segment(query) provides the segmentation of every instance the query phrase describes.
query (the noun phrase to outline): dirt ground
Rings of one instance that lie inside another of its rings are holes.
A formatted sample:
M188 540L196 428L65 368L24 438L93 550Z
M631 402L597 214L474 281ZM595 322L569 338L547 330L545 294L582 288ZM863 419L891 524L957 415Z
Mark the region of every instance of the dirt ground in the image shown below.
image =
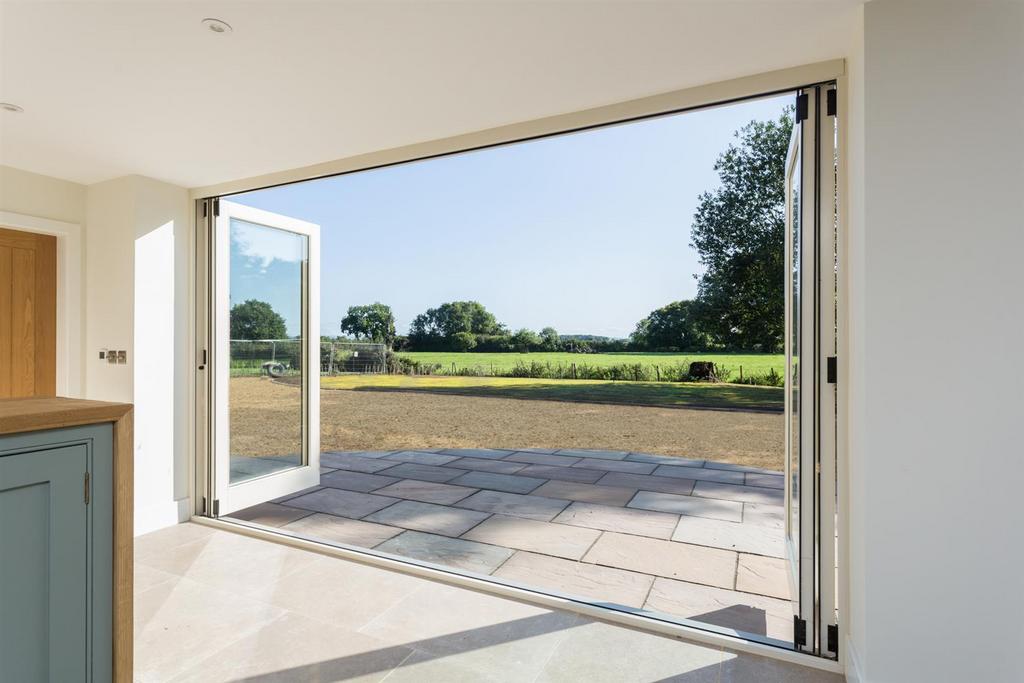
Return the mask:
M438 448L585 448L634 451L712 460L779 470L783 469L783 415L752 412L584 404L549 401L366 391L322 390L321 395L321 450L381 450ZM232 454L269 455L293 452L298 438L298 389L263 378L242 377L230 379Z

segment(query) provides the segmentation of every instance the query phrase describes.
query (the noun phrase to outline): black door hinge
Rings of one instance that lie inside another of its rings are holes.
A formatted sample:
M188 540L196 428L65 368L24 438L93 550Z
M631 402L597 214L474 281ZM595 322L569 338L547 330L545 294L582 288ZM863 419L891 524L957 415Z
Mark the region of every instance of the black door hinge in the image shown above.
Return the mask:
M207 202L205 200L201 202L202 208L202 216L203 218L207 218L208 213Z
M826 374L827 383L833 384L837 383L837 356L827 357Z
M808 117L808 94L805 93L797 94L795 110L795 119L798 123L807 119Z
M826 114L829 116L836 116L837 112L837 92L834 88L826 91Z
M215 499L213 502L212 511L212 517L219 517L219 500Z
M215 198L212 200L213 210L213 215L216 217L220 215L219 206L219 198Z
M794 614L794 643L795 649L800 649L806 645L806 629L807 625L805 620Z
M834 624L832 625L828 625L827 630L827 647L828 651L837 657L839 652L839 629L838 625Z

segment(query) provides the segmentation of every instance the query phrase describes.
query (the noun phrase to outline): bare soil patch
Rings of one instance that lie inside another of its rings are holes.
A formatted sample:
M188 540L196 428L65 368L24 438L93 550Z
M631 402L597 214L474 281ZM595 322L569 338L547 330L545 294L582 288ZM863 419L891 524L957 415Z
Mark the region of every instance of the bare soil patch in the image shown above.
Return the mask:
M628 406L393 392L322 390L321 395L321 450L384 450L438 448L585 448L634 451L711 460L781 470L783 465L783 415L755 412ZM262 378L232 377L230 386L233 454L258 455L292 452L297 433L296 400L299 389Z

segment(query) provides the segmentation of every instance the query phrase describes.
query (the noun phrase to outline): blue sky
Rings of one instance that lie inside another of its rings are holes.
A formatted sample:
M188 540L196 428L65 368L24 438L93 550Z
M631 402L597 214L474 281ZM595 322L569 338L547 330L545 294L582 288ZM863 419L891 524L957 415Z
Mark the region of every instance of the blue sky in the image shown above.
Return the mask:
M650 310L695 295L699 261L690 244L690 226L699 195L719 185L712 166L740 126L754 119L777 118L793 98L782 96L356 173L232 196L229 200L319 224L322 236L321 334L335 336L348 306L379 301L392 307L401 334L417 314L450 300L479 300L511 329L554 327L561 333L626 337ZM292 270L263 262L260 277L242 276L254 268L232 259L231 302L254 298L271 301L286 318L290 334L297 334L298 316L291 294Z

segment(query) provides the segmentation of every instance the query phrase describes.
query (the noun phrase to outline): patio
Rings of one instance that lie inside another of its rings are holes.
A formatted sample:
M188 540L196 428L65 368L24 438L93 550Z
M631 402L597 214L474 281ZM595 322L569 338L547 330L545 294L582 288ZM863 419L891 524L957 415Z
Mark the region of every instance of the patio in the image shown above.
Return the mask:
M418 451L324 452L320 486L234 513L231 517L274 527L297 536L367 548L603 603L692 619L781 640L792 639L792 612L784 551L783 476L778 472L717 462L621 451L522 449L447 449Z

